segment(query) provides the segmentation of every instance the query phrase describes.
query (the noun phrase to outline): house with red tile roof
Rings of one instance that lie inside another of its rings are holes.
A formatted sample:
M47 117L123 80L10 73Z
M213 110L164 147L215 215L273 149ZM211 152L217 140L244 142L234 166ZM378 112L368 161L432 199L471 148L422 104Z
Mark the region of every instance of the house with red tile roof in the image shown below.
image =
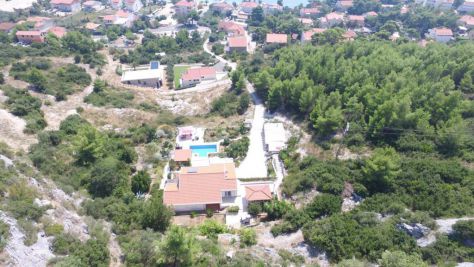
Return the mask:
M131 13L122 10L118 10L115 14L109 15L104 16L103 20L106 25L118 25L126 27L131 27L134 20L135 20L135 16Z
M84 2L83 3L83 11L86 12L90 13L94 12L99 11L105 8L102 4L101 2L97 1L86 1Z
M451 29L442 27L440 28L434 28L429 30L426 37L431 38L438 42L445 43L446 43L452 40L453 38L453 33Z
M124 0L125 8L130 12L135 13L139 12L140 9L143 8L143 4L141 0Z
M203 167L192 167L182 168L179 173L175 174L175 178L167 180L164 187L163 200L164 204L172 207L177 213L182 212L203 211L210 209L215 211L220 210L229 205L232 205L237 195L237 180L235 174L235 167L234 163L226 163L222 164L215 164Z
M192 157L192 150L190 149L177 149L172 152L172 157L171 157L175 162L180 163L189 163Z
M232 12L234 9L234 7L230 4L226 2L217 2L219 3L214 3L210 5L210 10L214 12L216 12L222 14L227 14L228 12Z
M288 35L284 34L268 33L266 36L266 44L287 44L288 42Z
M56 9L62 12L73 12L71 13L77 12L81 10L81 4L80 0L51 0L50 4L53 9Z
M61 38L65 36L67 32L66 28L62 27L56 27L58 26L54 27L53 27L48 30L48 32L54 34L56 37Z
M308 26L312 26L313 24L313 20L309 18L299 18L298 20L304 25Z
M336 12L332 12L327 14L324 17L320 18L320 25L325 28L332 27L340 24L344 22L344 14Z
M193 0L187 1L189 0L182 0L177 3L176 3L174 7L176 15L181 16L185 16L189 14L193 9L196 9L196 4Z
M370 11L364 14L365 19L366 18L371 17L377 17L378 15L378 13L374 11Z
M235 52L240 53L244 52L248 52L248 41L246 36L234 36L232 37L228 37L227 40L227 44L226 49L227 53L231 53Z
M457 21L457 25L460 26L465 27L469 29L470 29L474 28L474 17L469 15L464 15Z
M365 17L360 15L348 15L347 18L348 25L351 27L363 27L365 23Z
M232 21L220 21L218 25L218 30L226 32L228 35L229 36L238 36L245 35L245 30L244 26Z
M33 16L35 17L31 17L27 18L27 22L34 23L34 29L37 30L42 31L46 31L54 25L54 23L53 19L47 17Z
M7 22L3 22L1 23L0 24L0 32L10 33L16 25L15 23Z
M322 33L327 30L323 28L314 28L308 31L303 32L302 36L301 37L301 41L304 42L311 42L313 35Z
M253 10L259 6L259 4L255 2L242 2L239 6L240 11L246 14L251 14Z
M246 185L245 188L245 199L249 202L253 202L270 201L273 197L272 192L271 194L270 186L267 184L256 184L252 185Z
M318 16L321 12L320 12L319 8L304 8L300 9L300 17L314 17Z
M262 7L265 15L274 15L278 13L283 11L283 7L277 4L273 4L266 3L262 4Z
M336 2L335 9L339 11L346 11L351 7L353 6L353 1L351 0L340 0Z
M348 41L352 41L357 37L357 33L351 30L349 30L345 32L342 36L344 39L344 40Z
M17 31L16 34L18 41L26 44L37 43L44 43L45 39L44 36L44 32L40 31Z
M472 0L465 0L463 4L458 7L457 11L463 13L469 13L474 12L474 1Z
M90 22L89 22L83 27L86 29L92 33L98 32L97 31L101 25L99 24L94 23Z
M197 68L191 68L184 72L180 80L180 88L185 88L194 86L204 81L209 81L216 80L216 72L215 68L211 67L199 67Z

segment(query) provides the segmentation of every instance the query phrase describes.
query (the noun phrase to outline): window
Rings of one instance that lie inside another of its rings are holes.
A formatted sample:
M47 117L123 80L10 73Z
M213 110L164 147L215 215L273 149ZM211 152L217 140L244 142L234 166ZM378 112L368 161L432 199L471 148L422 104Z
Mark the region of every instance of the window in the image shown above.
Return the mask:
M225 191L224 193L224 197L231 197L232 195L232 191Z

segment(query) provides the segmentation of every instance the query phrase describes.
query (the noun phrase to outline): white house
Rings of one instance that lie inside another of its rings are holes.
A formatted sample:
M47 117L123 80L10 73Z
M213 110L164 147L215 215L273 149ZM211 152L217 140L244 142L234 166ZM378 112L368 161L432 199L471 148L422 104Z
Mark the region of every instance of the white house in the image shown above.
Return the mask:
M131 27L133 22L135 19L135 15L132 13L127 12L122 10L118 10L115 14L111 15L105 15L103 19L105 24L108 25L118 25L126 27Z
M92 13L93 12L99 11L105 8L102 4L101 2L97 1L87 1L83 3L83 11L86 12Z
M427 34L428 39L429 38L431 38L438 42L445 43L446 43L452 40L453 38L453 33L451 29L447 28L433 28L432 30L431 28Z
M198 84L203 81L209 81L216 80L216 72L215 68L211 67L199 67L197 68L193 68L189 69L185 72L183 74L180 80L180 84L181 88L184 88L194 86Z
M323 17L319 19L321 27L327 28L335 26L344 22L344 14L335 12L332 12Z
M264 3L262 6L263 10L265 15L274 15L278 13L283 11L283 7L277 4L272 4Z
M143 9L143 4L141 0L125 0L125 8L129 11L135 13L137 13L142 7Z
M284 127L282 123L265 123L264 126L264 142L266 150L270 153L278 153L278 152L286 147L286 141L287 141Z
M81 2L78 0L52 0L50 3L52 8L55 9L56 9L62 12L73 12L71 13L77 12L81 10Z
M143 87L148 87L159 88L163 85L164 69L156 62L151 62L149 66L143 67L139 67L132 69L127 69L123 70L122 75L121 82L125 84L138 86Z
M177 3L174 5L176 15L181 16L185 16L191 12L192 10L196 8L196 4L193 0L187 1L189 0L182 0Z
M466 1L461 5L457 9L459 12L468 13L474 12L474 1Z

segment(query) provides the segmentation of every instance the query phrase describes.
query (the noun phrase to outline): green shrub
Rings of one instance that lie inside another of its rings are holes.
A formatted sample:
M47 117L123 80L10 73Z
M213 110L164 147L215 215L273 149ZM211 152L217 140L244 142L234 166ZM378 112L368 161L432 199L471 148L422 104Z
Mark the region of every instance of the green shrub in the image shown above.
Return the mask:
M329 216L336 213L340 212L342 203L342 197L328 194L320 194L315 196L313 200L305 207L305 212L312 218L318 218L324 216Z
M9 227L10 226L2 221L0 221L0 253L4 249L8 242L9 237L10 237Z
M263 208L263 204L260 202L250 202L248 206L248 213L253 216L256 216L262 212Z
M239 206L231 206L227 208L227 212L230 213L238 213L239 209Z
M200 234L209 238L216 239L219 234L226 233L227 229L226 225L220 223L215 220L209 219L207 220L206 220L201 224L198 227Z
M136 194L139 193L145 193L149 191L150 184L151 182L151 178L149 174L145 171L139 171L137 174L132 177L131 186L132 188L132 192Z
M63 225L59 224L49 224L44 227L44 231L47 236L56 236L62 233L64 229Z
M257 244L257 236L255 230L251 228L245 228L247 229L242 229L240 232L240 246L243 247L248 246L246 247L252 246Z

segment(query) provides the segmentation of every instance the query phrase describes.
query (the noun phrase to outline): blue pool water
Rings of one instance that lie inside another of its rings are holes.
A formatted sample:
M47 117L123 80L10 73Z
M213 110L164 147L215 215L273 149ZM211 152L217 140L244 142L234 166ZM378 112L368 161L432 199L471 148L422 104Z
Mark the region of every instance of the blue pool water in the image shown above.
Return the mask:
M217 152L217 145L213 144L214 145L196 145L190 146L191 151L192 149L192 155L197 154L201 157L207 157L209 153L213 153Z

